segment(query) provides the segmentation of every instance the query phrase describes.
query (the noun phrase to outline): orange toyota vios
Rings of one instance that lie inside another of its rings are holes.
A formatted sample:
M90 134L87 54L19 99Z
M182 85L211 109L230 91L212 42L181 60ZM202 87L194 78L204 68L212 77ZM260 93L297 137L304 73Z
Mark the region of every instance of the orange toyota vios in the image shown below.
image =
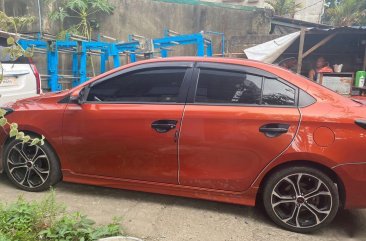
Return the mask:
M275 66L253 61L238 59L185 57L143 61L118 68L101 75L73 89L26 99L5 106L8 120L19 124L20 129L33 136L45 135L46 143L41 146L31 146L8 137L8 130L0 131L1 168L18 188L29 191L42 191L62 180L69 182L80 183L190 197L252 206L258 201L263 202L266 211L276 224L293 231L302 232L313 231L331 222L340 208L366 208L366 107L361 102L341 96L305 78Z

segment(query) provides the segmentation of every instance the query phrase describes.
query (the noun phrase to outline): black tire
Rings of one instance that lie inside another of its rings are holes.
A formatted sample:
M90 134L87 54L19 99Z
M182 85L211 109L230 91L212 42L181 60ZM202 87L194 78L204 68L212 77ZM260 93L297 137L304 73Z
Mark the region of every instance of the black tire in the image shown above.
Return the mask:
M275 223L284 228L293 232L306 233L313 232L325 226L331 222L337 214L339 207L339 195L337 186L326 174L314 168L303 166L289 167L280 169L271 175L266 181L263 192L263 203L267 214Z
M4 147L4 155L3 161L4 169L8 177L13 184L20 189L32 192L38 192L47 190L61 180L61 173L59 161L51 146L45 141L44 145L40 145L30 146L30 143L23 143L17 140L13 139Z

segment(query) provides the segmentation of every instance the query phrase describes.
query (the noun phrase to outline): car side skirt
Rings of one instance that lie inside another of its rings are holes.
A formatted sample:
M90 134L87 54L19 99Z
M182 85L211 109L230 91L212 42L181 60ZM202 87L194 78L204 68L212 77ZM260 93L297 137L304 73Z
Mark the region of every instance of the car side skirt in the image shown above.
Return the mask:
M258 188L253 187L244 192L238 193L234 192L213 190L195 187L185 186L177 184L172 184L148 182L147 181L131 180L107 177L96 176L81 174L76 174L69 170L62 170L63 174L63 181L73 183L85 184L97 186L114 188L154 193L177 196L199 199L201 199L242 205L249 206L255 206Z

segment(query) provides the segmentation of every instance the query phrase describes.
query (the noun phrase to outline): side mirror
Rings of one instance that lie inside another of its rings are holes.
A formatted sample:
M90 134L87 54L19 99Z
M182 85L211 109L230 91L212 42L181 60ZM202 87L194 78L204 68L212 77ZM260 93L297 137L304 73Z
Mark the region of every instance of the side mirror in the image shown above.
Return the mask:
M73 103L81 105L83 102L84 101L83 98L84 89L80 89L80 90L75 91L71 93L70 98L70 102Z

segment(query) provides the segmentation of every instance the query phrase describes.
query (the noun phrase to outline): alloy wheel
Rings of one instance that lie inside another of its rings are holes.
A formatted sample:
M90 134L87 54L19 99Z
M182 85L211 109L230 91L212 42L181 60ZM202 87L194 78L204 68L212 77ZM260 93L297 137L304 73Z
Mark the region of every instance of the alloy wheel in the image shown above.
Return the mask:
M313 175L302 173L295 173L282 178L275 186L272 192L271 199L271 205L274 212L281 221L287 225L297 228L309 228L317 226L323 222L330 215L332 208L332 195L326 184L321 180Z
M14 180L20 185L29 188L36 188L42 185L48 180L50 172L50 163L48 158L44 150L40 146L36 145L32 146L28 143L21 143L21 142L14 145L9 151L6 159L8 167L9 173Z

